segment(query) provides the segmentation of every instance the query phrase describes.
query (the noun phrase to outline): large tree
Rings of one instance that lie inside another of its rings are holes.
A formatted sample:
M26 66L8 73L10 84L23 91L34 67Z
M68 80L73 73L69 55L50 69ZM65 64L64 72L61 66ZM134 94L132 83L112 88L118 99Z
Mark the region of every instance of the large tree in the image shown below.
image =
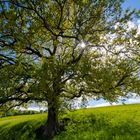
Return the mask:
M1 107L10 108L32 102L47 102L48 111L48 115L46 127L43 130L43 135L51 137L57 133L59 126L58 119L58 115L63 105L69 103L69 101L79 97L99 98L103 98L111 102L116 101L118 97L125 96L131 92L139 94L139 87L140 83L139 78L139 35L136 26L134 28L130 28L129 24L138 17L139 13L135 10L131 11L128 8L126 11L122 10L122 4L123 0L39 0L1 0L0 5L0 89L0 103Z

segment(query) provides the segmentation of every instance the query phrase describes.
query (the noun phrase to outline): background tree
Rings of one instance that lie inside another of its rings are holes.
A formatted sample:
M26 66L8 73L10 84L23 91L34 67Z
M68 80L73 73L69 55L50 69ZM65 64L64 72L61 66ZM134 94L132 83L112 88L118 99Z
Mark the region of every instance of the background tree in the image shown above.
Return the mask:
M139 94L139 47L139 35L136 27L128 31L128 22L132 21L138 17L139 12L127 10L123 11L121 7L123 0L70 0L44 0L40 1L34 0L27 1L21 0L1 0L0 5L0 23L1 25L0 32L0 104L3 106L10 108L34 101L37 102L47 102L48 106L48 117L46 126L43 130L43 135L50 137L54 136L58 131L59 126L58 119L58 115L61 107L70 100L80 97L103 98L109 101L116 101L119 96L126 96L130 91Z

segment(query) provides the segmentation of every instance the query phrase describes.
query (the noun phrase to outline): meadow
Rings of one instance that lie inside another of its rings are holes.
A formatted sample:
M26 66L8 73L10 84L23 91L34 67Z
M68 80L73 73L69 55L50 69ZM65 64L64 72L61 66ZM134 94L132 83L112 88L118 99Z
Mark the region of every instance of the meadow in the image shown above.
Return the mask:
M140 104L136 104L132 105L125 105L115 106L96 108L82 109L70 112L65 112L60 119L66 118L70 119L64 131L63 131L54 137L53 140L140 140ZM36 133L35 133L37 128L45 123L47 117L47 113L42 113L44 114L23 115L19 116L13 116L0 118L0 140L33 140L42 139L38 137L36 137Z

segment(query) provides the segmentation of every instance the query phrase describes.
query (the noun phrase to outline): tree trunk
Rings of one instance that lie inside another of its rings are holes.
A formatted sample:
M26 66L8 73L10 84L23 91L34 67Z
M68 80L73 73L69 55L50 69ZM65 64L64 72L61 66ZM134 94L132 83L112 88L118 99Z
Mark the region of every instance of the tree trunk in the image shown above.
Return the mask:
M50 105L48 105L48 117L46 126L44 126L43 131L43 137L50 138L51 138L56 134L58 133L58 115L56 106L52 106L52 104Z
M52 137L57 133L58 129L58 124L57 115L54 109L53 110L52 108L48 110L48 115L47 126L44 132L44 135L50 137Z

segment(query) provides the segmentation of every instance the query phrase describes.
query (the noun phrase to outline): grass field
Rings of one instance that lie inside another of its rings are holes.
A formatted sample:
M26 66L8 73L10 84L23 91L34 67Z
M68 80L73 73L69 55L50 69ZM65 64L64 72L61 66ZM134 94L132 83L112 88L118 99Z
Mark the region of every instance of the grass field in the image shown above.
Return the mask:
M71 118L69 123L66 127L66 131L61 132L60 134L56 136L53 140L140 140L140 104L136 104L134 105L129 105L117 106L87 109L83 109L67 113L62 116ZM0 121L0 140L36 140L35 130L46 121L47 114L38 114L34 115L28 115L16 116L1 118Z

